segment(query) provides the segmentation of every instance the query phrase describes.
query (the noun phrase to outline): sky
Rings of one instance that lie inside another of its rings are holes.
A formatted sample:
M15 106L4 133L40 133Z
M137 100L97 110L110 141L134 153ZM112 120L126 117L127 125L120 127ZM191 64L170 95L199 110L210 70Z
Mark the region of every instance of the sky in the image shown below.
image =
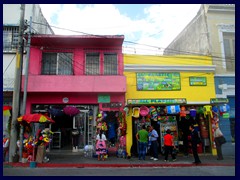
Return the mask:
M86 34L103 35L124 35L123 52L127 54L156 54L161 55L163 51L172 41L197 14L197 13L200 8L200 4L40 4L44 16L50 25L71 30L74 31L70 31L54 28L52 28L57 35L82 35Z

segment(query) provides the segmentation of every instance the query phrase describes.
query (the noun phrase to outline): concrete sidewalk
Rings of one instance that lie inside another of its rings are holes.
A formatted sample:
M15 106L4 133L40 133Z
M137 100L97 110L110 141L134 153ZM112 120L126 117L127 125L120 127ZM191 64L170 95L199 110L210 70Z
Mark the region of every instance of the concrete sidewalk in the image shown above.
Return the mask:
M161 155L159 155L159 160L157 161L150 160L150 156L146 156L146 160L140 160L136 157L126 158L117 158L116 156L112 156L108 157L105 161L98 161L97 158L91 157L84 157L82 153L49 153L48 156L50 161L46 163L37 163L37 167L42 168L46 167L53 168L62 167L60 168L67 167L79 168L90 167L97 167L101 168L114 167L165 167L169 166L174 167L179 167L196 166L196 165L192 163L194 160L193 156L190 153L189 157L185 157L181 155L177 155L177 160L173 162L169 156L169 162L164 162L164 157ZM224 156L224 160L217 160L217 157L210 154L200 154L200 159L202 163L197 165L197 166L231 166L235 166L235 156ZM4 162L4 167L30 167L30 163L12 163Z

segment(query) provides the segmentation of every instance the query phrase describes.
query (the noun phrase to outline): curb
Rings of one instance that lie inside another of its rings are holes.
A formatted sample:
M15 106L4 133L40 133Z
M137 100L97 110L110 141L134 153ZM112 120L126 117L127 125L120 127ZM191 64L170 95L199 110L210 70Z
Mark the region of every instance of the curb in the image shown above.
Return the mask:
M140 168L141 167L184 167L201 166L235 166L235 164L220 164L212 163L208 164L204 163L196 165L197 164L172 164L168 163L156 164L65 164L50 164L40 163L35 167L40 168L68 168L72 167L73 168L111 168L128 167L132 168L136 167ZM4 163L3 166L4 168L15 167L30 167L30 163Z

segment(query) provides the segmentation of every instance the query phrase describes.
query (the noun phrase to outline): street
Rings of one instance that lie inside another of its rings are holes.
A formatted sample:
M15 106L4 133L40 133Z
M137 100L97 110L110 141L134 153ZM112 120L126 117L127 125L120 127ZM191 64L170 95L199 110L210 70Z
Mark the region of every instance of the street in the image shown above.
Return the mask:
M200 166L196 167L165 167L143 168L3 168L3 176L235 176L235 166Z

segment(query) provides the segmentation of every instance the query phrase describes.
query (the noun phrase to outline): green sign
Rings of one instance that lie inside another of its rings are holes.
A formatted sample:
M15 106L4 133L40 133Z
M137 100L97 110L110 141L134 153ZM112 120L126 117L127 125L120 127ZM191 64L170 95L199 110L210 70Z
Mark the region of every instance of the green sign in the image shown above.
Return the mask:
M221 117L225 118L225 119L230 117L229 113L223 113L223 116Z
M229 102L227 98L211 98L210 101L211 104L227 104Z
M207 78L205 77L189 77L189 80L190 86L206 86L207 84Z
M181 104L186 104L187 102L185 98L179 98L174 99L128 99L127 102L128 105L137 105L135 104L142 105L152 105L156 104L159 105L163 104L161 105Z
M98 103L110 103L110 96L108 95L98 95Z
M181 86L180 73L176 73L178 72L174 73L138 73L136 74L137 78L137 90L140 91L168 91L177 90L181 90Z

